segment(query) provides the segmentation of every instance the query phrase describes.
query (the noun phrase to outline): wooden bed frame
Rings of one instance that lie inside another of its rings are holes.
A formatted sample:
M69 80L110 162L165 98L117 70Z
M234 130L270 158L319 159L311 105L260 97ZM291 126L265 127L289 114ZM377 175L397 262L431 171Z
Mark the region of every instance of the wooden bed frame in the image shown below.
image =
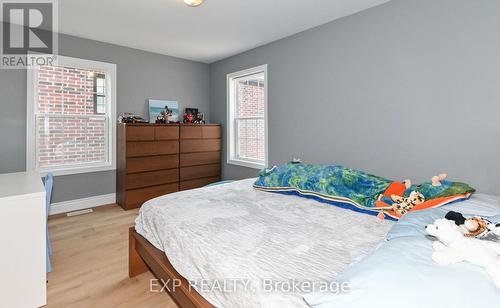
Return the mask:
M189 286L189 282L175 270L169 261L164 252L155 247L135 231L134 227L130 227L129 232L129 277L131 278L150 270L157 278L162 280L160 287L165 283L166 287L164 288L181 308L212 308L213 306L195 290ZM178 287L173 287L175 280Z

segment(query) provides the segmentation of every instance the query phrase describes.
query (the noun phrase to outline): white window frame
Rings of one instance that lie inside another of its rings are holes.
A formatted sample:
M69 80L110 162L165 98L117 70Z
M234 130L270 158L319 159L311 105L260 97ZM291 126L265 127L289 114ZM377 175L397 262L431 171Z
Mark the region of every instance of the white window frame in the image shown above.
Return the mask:
M37 166L36 147L37 142L36 121L35 115L38 104L37 88L38 84L37 76L38 66L34 66L27 70L27 135L26 158L27 171L38 171L43 176L51 171L54 175L65 175L86 173L112 170L116 170L116 154L115 156L116 143L116 64L57 55L55 65L61 66L100 71L106 73L106 96L108 100L106 125L107 129L107 136L108 156L106 162L93 163L55 167L41 168Z
M269 151L268 144L268 75L267 64L228 74L227 77L227 163L229 164L258 169L266 168L269 162L268 155ZM236 104L235 80L242 77L250 75L258 74L263 72L264 76L264 123L265 155L264 162L260 162L253 160L240 158L236 156L237 139L236 122L235 124Z

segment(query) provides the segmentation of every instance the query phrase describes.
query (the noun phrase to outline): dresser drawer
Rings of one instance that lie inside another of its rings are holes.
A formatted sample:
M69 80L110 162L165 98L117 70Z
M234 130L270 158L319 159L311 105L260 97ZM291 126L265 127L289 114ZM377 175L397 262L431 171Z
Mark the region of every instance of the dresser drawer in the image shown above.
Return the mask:
M180 140L180 149L181 153L206 152L215 151L220 151L221 147L221 140L219 139L198 139L196 140Z
M220 139L221 137L221 127L219 126L204 126L202 127L203 137L205 139Z
M180 139L221 139L221 130L220 126L198 126L192 125L194 126L180 126Z
M132 189L151 186L163 184L173 183L179 181L179 169L171 169L169 170L164 170L148 172L141 173L129 174L126 177L126 189Z
M151 126L128 126L126 129L127 141L151 141L155 139L155 128Z
M220 164L213 164L211 165L205 165L188 167L184 167L180 169L180 180L187 180L203 178L210 177L220 176L220 171L221 169Z
M199 153L186 153L180 154L180 165L181 167L201 165L210 164L219 164L221 161L221 153L219 152L201 152Z
M175 140L179 139L179 127L177 126L156 126L155 129L155 139L158 140Z
M203 134L201 126L181 126L180 129L180 139L202 139Z
M211 178L207 178L197 179L193 180L181 181L179 185L179 190L187 190L202 187L211 183L217 182L220 181L220 177L209 177Z
M127 157L136 157L152 155L157 155L174 154L178 153L179 149L179 145L178 141L156 141L154 142L127 142Z
M130 190L126 191L126 196L125 207L128 209L140 207L145 201L149 200L162 195L178 191L178 183L174 183L170 184L162 185L145 188Z
M157 170L177 168L179 163L179 157L177 153L172 155L166 155L158 156L144 157L128 158L126 165L126 173L134 173L148 171L153 171Z

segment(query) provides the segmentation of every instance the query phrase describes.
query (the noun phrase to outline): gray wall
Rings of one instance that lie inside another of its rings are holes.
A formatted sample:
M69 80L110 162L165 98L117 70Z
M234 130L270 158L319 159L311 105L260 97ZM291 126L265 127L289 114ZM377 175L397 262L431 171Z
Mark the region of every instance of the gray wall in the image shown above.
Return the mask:
M188 107L196 107L205 112L209 117L209 65L156 54L71 36L61 35L59 39L59 53L63 55L113 63L117 64L117 108L118 114L125 112L134 112L147 118L147 98L160 98L178 100L181 108ZM25 171L26 165L26 70L0 70L0 109L2 113L2 125L0 131L0 173ZM115 171L55 177L53 202L69 200L111 193L115 193Z
M226 124L226 73L263 64L269 64L269 138L270 163L275 164L297 157L315 163L338 163L397 179L411 178L415 181L426 180L436 173L446 171L452 178L469 182L483 192L500 194L500 160L496 158L500 152L500 38L500 0L393 0L387 4L336 21L213 64L207 65L99 42L62 35L60 39L60 53L64 55L116 63L118 72L118 114L127 111L147 115L146 98L178 99L182 107L193 106L210 113L210 121ZM26 72L21 70L0 70L0 104L3 122L0 131L0 173L25 171L26 101ZM115 172L95 173L56 177L53 202L115 192ZM257 175L257 170L223 164L224 178L243 178Z
M427 180L439 172L448 172L452 179L467 181L482 192L500 194L500 122L500 0L393 0L387 4L356 14L213 64L210 68L211 94L211 119L216 122L226 123L226 73L268 63L269 85L269 151L271 164L281 163L297 156L308 162L342 164L396 179L411 178L415 181ZM242 178L256 175L256 170L223 164L224 178Z

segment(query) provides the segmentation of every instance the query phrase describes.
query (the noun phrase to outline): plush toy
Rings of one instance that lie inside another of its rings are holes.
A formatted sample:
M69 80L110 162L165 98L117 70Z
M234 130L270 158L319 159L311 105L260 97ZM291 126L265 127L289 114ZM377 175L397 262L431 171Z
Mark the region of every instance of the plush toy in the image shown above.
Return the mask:
M444 218L454 221L455 223L466 237L474 237L489 240L500 241L500 223L494 223L483 217L477 216L466 218L460 213L452 211L449 211Z
M437 263L443 265L448 265L466 261L472 264L483 267L489 274L492 278L496 286L500 289L500 243L488 241L482 241L475 238L465 237L460 231L455 222L444 218L436 220L433 224L425 226L428 234L437 238L439 240L433 242L434 251L431 258Z
M411 187L412 183L410 179L407 179L403 181L404 186L405 184L406 189L409 189Z
M393 218L398 219L410 211L434 208L453 202L461 201L469 198L471 194L476 190L465 183L463 183L445 180L447 176L445 173L433 177L431 181L424 182L419 184L412 184L411 180L407 179L402 182L396 181L391 182L388 186L385 186L385 190L377 194L375 200L372 199L376 209L383 211L376 216L383 220L386 214Z
M441 186L441 181L443 181L447 176L447 174L445 173L441 173L443 174L440 174L431 178L432 187L433 186Z
M405 193L406 197L391 196L391 199L396 203L392 205L396 211L402 215L406 214L409 211L414 207L419 204L425 202L426 199L423 193L418 190L421 189L425 186L425 183L412 188L411 180L408 179L403 182L407 190ZM441 181L444 181L447 177L447 173L442 173L431 178L430 186L435 187L443 186L442 185Z
M407 213L417 205L423 203L425 200L424 196L420 193L416 191L412 191L408 197L404 197L396 195L391 195L391 199L393 202L392 206L394 211L395 211L401 215L405 215Z
M445 180L447 178L447 174L445 173L441 173L441 174L434 176L431 179L431 185L434 186L442 186L441 181ZM412 185L412 183L410 179L407 179L403 181L403 182L408 190Z

